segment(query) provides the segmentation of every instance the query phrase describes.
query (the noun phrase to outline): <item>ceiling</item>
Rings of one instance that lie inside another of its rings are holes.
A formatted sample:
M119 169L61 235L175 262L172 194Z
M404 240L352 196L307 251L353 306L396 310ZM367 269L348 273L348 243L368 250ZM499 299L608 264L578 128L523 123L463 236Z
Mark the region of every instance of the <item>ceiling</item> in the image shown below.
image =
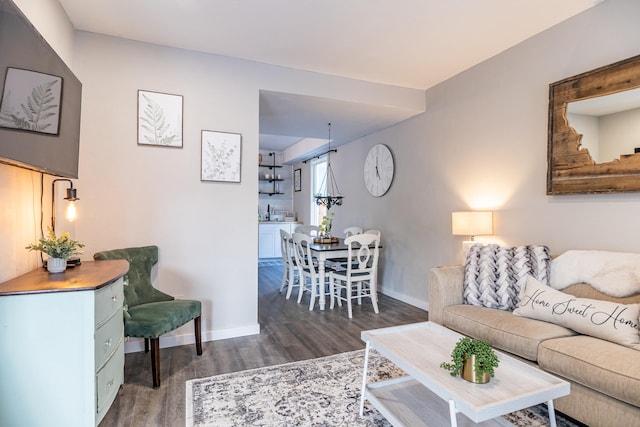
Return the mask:
M414 89L427 89L604 0L316 0L59 0L76 29L151 43L245 59L258 62ZM402 115L379 106L368 106L300 95L262 92L260 99L260 148L280 151L304 137L326 137L326 122L340 120L335 130L336 144L369 134L408 118L409 112Z

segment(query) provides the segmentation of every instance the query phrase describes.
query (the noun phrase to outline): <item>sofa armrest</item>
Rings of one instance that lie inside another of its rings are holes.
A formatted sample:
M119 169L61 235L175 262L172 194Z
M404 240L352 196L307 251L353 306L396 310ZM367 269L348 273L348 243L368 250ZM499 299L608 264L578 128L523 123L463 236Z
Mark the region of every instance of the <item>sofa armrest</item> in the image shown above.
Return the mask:
M443 267L432 268L429 273L429 320L441 324L443 323L443 312L446 306L458 305L463 303L464 266L449 266Z

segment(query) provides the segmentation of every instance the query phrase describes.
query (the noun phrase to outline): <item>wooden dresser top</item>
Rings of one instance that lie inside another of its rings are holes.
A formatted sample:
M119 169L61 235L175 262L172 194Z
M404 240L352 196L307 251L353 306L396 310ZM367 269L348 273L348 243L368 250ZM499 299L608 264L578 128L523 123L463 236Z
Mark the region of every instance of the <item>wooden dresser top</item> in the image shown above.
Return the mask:
M70 268L61 273L50 273L44 268L40 268L0 284L0 296L58 292L95 290L105 286L117 280L126 274L129 268L129 263L125 260L105 260L101 261L82 261L81 265Z

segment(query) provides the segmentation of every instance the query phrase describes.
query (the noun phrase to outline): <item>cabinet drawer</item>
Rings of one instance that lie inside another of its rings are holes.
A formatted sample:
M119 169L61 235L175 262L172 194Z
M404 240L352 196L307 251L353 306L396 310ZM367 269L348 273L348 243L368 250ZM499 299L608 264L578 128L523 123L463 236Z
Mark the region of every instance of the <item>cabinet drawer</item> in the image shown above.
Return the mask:
M96 370L99 370L107 360L114 352L123 339L124 329L124 324L122 316L120 313L114 313L112 317L106 323L96 330L94 343L95 347L95 364Z
M111 358L103 368L99 370L96 376L97 398L97 407L96 424L103 418L117 394L119 387L123 382L124 368L124 340L121 340L118 344L115 352Z
M110 285L96 291L95 298L95 324L96 328L103 324L106 321L117 311L121 312L124 300L123 287L123 279L121 278Z

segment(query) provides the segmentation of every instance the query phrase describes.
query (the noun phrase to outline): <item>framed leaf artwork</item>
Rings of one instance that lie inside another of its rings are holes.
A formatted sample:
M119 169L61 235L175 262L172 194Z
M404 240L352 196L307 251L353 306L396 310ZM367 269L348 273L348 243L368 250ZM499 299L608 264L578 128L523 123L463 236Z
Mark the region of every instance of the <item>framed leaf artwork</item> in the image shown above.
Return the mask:
M241 134L202 130L201 145L201 181L240 182L241 174Z
M177 95L140 90L138 90L138 145L148 145L183 148L183 96Z
M61 97L63 78L58 76L22 69L8 67L4 83L4 87L0 104L0 126L7 128L12 128L35 132L55 135L59 135Z

